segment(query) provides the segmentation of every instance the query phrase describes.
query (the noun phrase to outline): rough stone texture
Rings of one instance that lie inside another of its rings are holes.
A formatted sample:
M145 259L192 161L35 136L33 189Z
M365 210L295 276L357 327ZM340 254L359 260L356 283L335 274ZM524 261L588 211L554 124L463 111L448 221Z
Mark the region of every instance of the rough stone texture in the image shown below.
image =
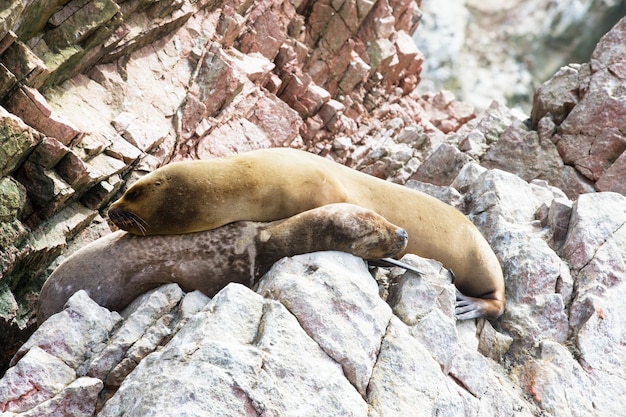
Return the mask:
M214 415L283 415L294 412L299 415L336 415L357 416L366 414L367 405L345 378L340 367L301 329L296 319L278 302L266 300L237 284L231 284L221 292L200 312L192 317L189 321L164 349L147 357L124 382L98 415L103 416L133 415L140 416L175 414L184 409L186 415L205 415L208 411ZM312 391L319 401L310 401ZM181 403L178 399L182 395L187 398ZM151 380L150 387L144 384Z
M455 146L444 143L439 146L420 166L415 173L410 179L425 182L436 185L450 185L465 164L471 161L472 158L458 150Z
M332 253L327 255L313 254L310 259L304 254L300 263L278 262L259 286L258 292L262 295L279 301L297 318L300 325L320 346L331 358L342 366L344 374L361 395L365 395L380 346L380 340L384 334L392 315L391 310L378 296L378 288L374 280L360 281L358 276L367 276L366 264L356 258L343 259ZM322 290L331 284L344 270L360 271L353 276L348 276L344 286L347 291L339 298L331 297ZM338 319L331 322L324 319L323 311L334 310ZM338 259L343 262L335 269L332 261ZM368 323L367 327L354 324L356 323ZM347 290L349 284L354 290Z
M529 130L520 122L513 122L483 157L481 163L484 167L502 169L516 174L527 181L538 179L549 181L552 185L567 191L568 197L573 198L579 194L593 191L591 184L583 180L573 167L565 165L559 154L557 147L551 140L552 128L547 136L543 130ZM544 118L539 123L550 124L549 118Z
M427 57L422 75L423 81L418 88L423 92L449 89L461 100L470 103L481 110L486 109L494 99L513 107L528 112L532 105L534 92L538 85L548 79L563 66L587 61L599 39L619 20L626 15L626 4L622 1L569 0L556 3L550 0L518 0L496 1L469 0L422 1L423 18L413 37L418 47Z
M508 304L506 314L496 322L456 323L452 316L454 293L449 274L434 262L406 256L426 273L421 280L400 270L375 270L378 289L357 259L334 253L282 261L262 285L263 298L242 287L230 286L211 301L199 293L184 294L171 284L147 295L121 316L104 311L78 293L64 312L44 324L23 347L0 382L1 412L32 415L119 415L121 409L140 415L156 414L155 407L206 415L202 401L226 399L214 413L283 415L295 409L311 415L619 415L624 409L623 301L625 288L624 195L596 191L624 192L624 20L598 44L590 63L565 67L539 89L529 124L520 123L511 109L494 102L480 115L445 91L422 95L412 90L421 78L422 55L408 40L421 15L415 1L349 1L283 2L268 0L256 2L198 1L9 2L0 9L0 111L0 360L5 365L33 331L32 313L41 283L63 256L111 230L101 215L123 185L168 161L219 156L267 146L296 146L401 184L415 177L439 186L410 180L408 184L444 199L469 214L491 243L505 270ZM89 12L101 6L102 16Z
M626 19L621 19L610 32L605 35L597 45L588 64L570 66L562 69L550 80L537 90L534 101L532 116L532 124L537 127L548 115L553 121L556 127L547 132L551 141L555 143L564 164L573 167L579 180L562 185L555 181L554 185L561 186L571 197L593 184L598 191L615 191L624 194L624 176L626 172L623 154L626 149L626 133L624 129L626 122L626 77L623 40L626 39ZM552 163L553 168L558 168L558 164ZM569 175L571 180L575 180L575 176Z
M46 374L45 392L27 395L7 391L5 403L0 403L7 410L47 413L60 403L102 410L98 415L156 415L177 405L192 415L219 415L236 413L282 415L293 409L304 415L337 415L375 416L414 415L619 415L624 406L623 328L618 318L626 314L622 301L626 287L626 197L616 193L593 193L580 196L572 205L560 190L538 180L529 184L512 174L492 169L468 177L471 167L463 170L455 183L465 183L468 212L492 245L503 266L507 284L507 309L501 320L456 322L453 316L455 293L450 274L438 262L407 255L402 259L422 271L423 277L397 268L390 270L374 269L378 287L361 259L338 252L321 252L281 260L261 280L256 291L264 298L237 284L228 285L210 301L198 292L184 295L174 283L142 296L120 316L96 305L80 292L70 299L67 308L44 323L19 352L0 387L21 387L26 383L23 371L35 356L40 369L27 375ZM93 401L96 390L101 390L97 405ZM555 220L566 215L571 221Z

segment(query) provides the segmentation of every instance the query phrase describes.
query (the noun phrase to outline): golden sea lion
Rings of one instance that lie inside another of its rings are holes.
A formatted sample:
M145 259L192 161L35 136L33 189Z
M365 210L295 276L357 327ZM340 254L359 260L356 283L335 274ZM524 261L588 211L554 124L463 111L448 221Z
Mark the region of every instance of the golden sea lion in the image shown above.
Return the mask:
M244 153L230 157L173 163L160 168L138 180L110 208L109 217L117 226L134 234L147 235L188 233L215 228L238 220L271 221L288 217L303 211L328 204L342 202L355 204L374 211L409 231L409 241L405 252L440 261L448 269L452 270L456 278L455 284L462 294L458 296L456 313L459 320L479 317L496 318L503 313L505 304L504 281L500 264L490 246L475 226L458 210L424 193L359 172L325 158L307 152L285 148L273 148Z

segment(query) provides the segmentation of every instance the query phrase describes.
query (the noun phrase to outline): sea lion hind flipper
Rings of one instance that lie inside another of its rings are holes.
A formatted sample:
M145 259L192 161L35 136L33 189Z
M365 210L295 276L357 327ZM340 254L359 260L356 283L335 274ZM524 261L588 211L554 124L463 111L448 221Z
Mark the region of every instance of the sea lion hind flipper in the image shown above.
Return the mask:
M464 295L457 288L456 293L455 315L457 320L466 320L480 318L494 319L502 315L504 308L503 303L497 299L489 299L472 297Z

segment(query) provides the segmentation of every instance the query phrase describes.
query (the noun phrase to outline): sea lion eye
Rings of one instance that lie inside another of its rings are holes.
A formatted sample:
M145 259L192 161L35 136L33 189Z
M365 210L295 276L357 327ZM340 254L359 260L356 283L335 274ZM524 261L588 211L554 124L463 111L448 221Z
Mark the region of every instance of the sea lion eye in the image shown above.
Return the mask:
M161 186L162 184L162 182L160 180L156 180L158 181L155 181L154 185L157 186Z
M132 201L132 200L136 200L141 194L141 190L136 188L128 191L125 196L126 199Z

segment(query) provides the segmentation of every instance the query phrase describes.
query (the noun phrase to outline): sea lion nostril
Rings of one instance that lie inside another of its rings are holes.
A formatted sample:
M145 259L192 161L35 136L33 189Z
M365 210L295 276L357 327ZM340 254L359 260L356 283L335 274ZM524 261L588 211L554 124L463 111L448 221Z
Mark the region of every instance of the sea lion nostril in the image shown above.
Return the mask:
M406 230L401 228L397 231L397 234L402 240L407 241L408 241L408 234Z
M119 226L118 222L119 223L123 223L125 219L125 217L122 210L118 208L112 208L107 212L108 216L112 222Z

